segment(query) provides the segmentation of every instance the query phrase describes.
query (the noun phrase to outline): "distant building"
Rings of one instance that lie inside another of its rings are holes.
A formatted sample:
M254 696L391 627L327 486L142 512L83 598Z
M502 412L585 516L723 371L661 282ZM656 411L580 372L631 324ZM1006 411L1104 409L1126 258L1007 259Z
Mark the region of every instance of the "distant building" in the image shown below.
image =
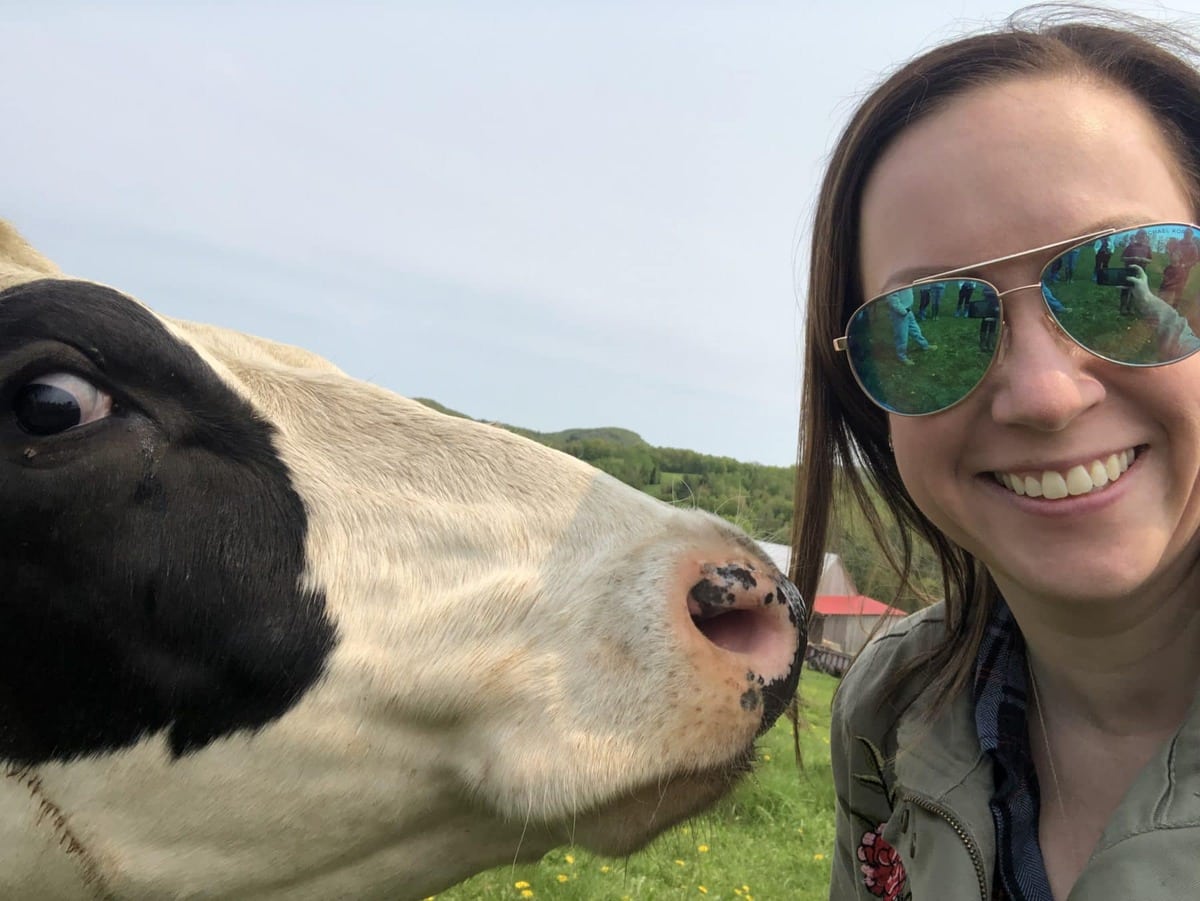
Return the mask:
M827 553L824 556L822 572L817 588L818 597L826 595L856 595L857 591L853 579L837 554ZM764 550L775 565L785 574L789 572L790 554L791 550L789 546L777 543L759 542L759 546Z
M884 618L905 616L905 612L858 593L853 580L838 555L826 552L813 606L813 616L810 625L809 646L824 646L853 655L858 653L871 636L887 625ZM790 547L781 544L760 542L761 546L776 565L786 574L790 558Z
M905 612L889 606L864 595L818 595L814 604L814 614L810 623L809 644L835 648L855 656L868 640L885 629L889 618L906 616Z
M818 596L827 595L851 595L857 593L854 582L838 555L830 553L825 553L822 572L817 589ZM783 573L788 573L790 560L790 547L782 544L766 542L758 542L760 546Z

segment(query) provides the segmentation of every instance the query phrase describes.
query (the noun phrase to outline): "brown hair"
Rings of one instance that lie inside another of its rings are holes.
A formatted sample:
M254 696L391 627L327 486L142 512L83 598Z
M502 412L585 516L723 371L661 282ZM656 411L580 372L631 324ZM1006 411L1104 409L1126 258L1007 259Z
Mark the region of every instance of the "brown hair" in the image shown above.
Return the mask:
M914 533L930 544L941 566L946 610L944 640L904 670L897 686L919 671L927 689L934 692L933 712L940 709L969 683L983 632L999 590L980 561L942 534L916 506L903 485L889 447L887 415L865 398L831 341L844 333L850 314L863 301L858 251L860 208L864 186L876 162L902 131L970 89L1024 76L1072 75L1116 87L1138 98L1175 151L1195 208L1200 197L1200 76L1190 62L1199 54L1175 29L1109 11L1056 5L1034 7L1015 14L1000 28L938 46L900 67L862 102L837 143L823 181L814 220L805 335L805 375L790 575L806 598L814 597L830 525L837 482L847 487L904 587L911 573ZM899 526L900 548L890 548L870 493L873 487Z

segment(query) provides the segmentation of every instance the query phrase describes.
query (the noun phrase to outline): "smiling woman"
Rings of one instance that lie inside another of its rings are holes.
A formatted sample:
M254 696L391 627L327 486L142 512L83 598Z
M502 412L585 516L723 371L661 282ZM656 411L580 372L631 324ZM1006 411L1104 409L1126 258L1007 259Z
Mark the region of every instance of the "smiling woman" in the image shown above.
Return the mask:
M1200 418L1199 291L1191 278L1200 183L1200 79L1177 35L1129 24L1050 16L937 47L891 75L859 108L834 153L817 212L807 334L808 357L800 515L793 565L797 574L816 573L838 472L860 490L876 485L897 521L932 543L942 562L946 601L907 620L865 652L848 674L835 704L831 738L840 817L831 898L1174 899L1200 893L1200 714L1195 701L1200 674ZM957 313L894 329L894 297L934 295L959 297Z

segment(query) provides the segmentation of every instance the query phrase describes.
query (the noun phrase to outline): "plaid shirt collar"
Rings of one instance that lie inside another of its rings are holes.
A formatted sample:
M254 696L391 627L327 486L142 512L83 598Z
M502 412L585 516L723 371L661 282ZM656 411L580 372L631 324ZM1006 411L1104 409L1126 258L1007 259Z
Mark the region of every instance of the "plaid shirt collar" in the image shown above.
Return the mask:
M996 832L995 898L1007 901L1053 901L1038 840L1040 794L1029 742L1025 641L1006 603L1000 598L994 606L976 659L973 693L976 728L982 750L993 758L994 788L990 805Z

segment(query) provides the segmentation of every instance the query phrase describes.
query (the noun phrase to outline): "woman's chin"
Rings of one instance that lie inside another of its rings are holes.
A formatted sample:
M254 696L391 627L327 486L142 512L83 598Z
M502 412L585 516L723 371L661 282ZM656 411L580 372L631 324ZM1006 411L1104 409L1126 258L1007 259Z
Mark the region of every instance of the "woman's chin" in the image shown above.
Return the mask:
M1102 551L1080 560L1063 559L1049 566L1040 561L1036 564L992 569L993 576L1004 594L1011 602L1021 595L1071 606L1087 606L1095 608L1133 596L1143 591L1154 576L1154 567L1143 560L1134 560L1125 555L1107 554Z

